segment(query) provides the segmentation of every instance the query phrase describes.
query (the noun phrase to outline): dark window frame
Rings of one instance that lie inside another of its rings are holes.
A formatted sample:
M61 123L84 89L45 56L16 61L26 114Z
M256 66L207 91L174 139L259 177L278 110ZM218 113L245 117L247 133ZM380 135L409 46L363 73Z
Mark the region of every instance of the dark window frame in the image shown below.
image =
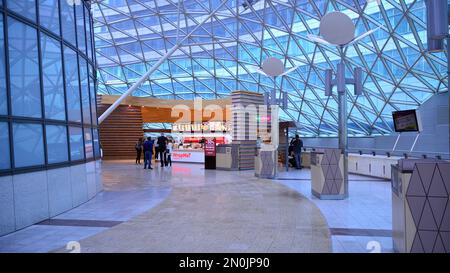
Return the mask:
M79 77L79 70L80 58L85 59L87 66L87 71L88 93L89 101L88 105L91 116L93 115L91 102L95 100L95 109L98 114L97 103L97 81L95 47L92 15L88 1L82 1L83 7L83 16L84 36L86 48L84 52L78 48L78 35L76 19L74 20L76 37L76 44L74 45L64 39L62 33L61 0L56 0L58 3L59 21L59 33L55 33L47 28L40 25L40 16L39 1L35 1L36 7L36 22L33 21L7 8L7 2L0 6L0 15L3 19L3 29L0 29L4 35L4 51L0 52L5 58L5 66L7 105L7 115L0 115L0 122L6 122L9 130L8 134L9 140L10 162L10 169L6 169L0 170L0 176L12 175L31 172L46 170L82 164L94 161L100 159L100 155L95 154L94 143L94 129L99 133L98 122L98 115L95 124L84 124L83 115L82 116L81 122L73 122L68 120L67 97L65 70L64 45L72 50L77 54L78 72ZM11 18L36 30L37 34L37 40L40 86L41 104L42 118L12 116L11 88L8 33L8 18ZM66 120L45 119L45 101L43 83L42 51L41 38L44 34L54 39L60 44L61 50L61 55L65 110ZM17 168L14 159L14 146L13 123L41 124L42 128L42 134L44 146L44 164L33 166ZM46 131L46 125L54 125L65 126L67 134L67 143L68 161L49 164L48 159ZM70 153L70 136L69 127L72 126L82 128L84 160L72 160ZM85 148L85 134L84 130L90 130L92 139L92 143L94 154L94 158L87 158ZM93 83L95 98L91 98L90 85L91 79ZM93 78L89 75L89 66L93 68L94 73ZM88 45L87 35L90 35L92 45ZM91 46L91 57L87 54L89 46ZM76 18L76 9L73 7L74 18ZM80 99L81 97L81 86L79 85ZM81 110L83 112L83 106L80 100ZM89 26L85 26L88 21ZM100 136L98 136L99 141L100 143ZM90 31L86 31L88 27Z

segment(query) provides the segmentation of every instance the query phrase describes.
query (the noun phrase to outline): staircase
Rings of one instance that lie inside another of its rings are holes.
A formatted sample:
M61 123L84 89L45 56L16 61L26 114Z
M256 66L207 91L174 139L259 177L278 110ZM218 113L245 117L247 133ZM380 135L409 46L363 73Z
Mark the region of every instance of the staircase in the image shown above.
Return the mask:
M135 159L136 155L135 149L135 145L138 139L144 136L143 127L143 123L141 111L141 107L121 105L111 113L109 117L100 125L100 130L99 130L101 142L101 146L103 150L103 159L106 160L131 159ZM105 105L100 103L98 106L99 116L111 105ZM101 102L101 99L97 101Z

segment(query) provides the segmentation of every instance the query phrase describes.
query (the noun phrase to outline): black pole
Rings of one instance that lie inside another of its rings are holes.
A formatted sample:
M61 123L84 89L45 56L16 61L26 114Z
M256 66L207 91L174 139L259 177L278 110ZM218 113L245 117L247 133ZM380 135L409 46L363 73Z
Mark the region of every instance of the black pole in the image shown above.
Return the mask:
M286 172L290 171L289 170L289 162L288 158L289 154L289 127L285 129L286 138L285 155Z

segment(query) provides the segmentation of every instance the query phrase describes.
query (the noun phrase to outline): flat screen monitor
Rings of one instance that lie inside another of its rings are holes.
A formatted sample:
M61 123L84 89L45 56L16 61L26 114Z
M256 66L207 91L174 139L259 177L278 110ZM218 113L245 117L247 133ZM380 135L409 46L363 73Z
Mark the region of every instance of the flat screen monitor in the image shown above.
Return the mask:
M414 110L404 110L402 111L395 111L392 113L393 117L394 125L396 133L397 132L419 132L420 130L420 121L418 117L418 113Z

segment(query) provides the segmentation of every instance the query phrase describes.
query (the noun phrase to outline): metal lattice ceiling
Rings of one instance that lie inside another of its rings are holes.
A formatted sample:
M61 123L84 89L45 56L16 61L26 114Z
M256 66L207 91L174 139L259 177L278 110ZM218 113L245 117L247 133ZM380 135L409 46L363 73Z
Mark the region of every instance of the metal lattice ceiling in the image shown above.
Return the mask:
M349 133L356 135L390 134L393 130L391 112L396 110L416 108L436 92L447 91L447 76L446 57L444 53L430 54L426 52L425 4L423 0L386 0L380 1L330 0L229 0L225 5L166 61L151 76L133 95L177 99L191 99L197 96L209 99L227 96L234 90L245 90L268 93L274 85L273 80L256 73L254 68L271 55L283 60L286 68L301 65L296 71L277 80L277 87L289 93L289 108L282 113L282 119L298 121L302 127L301 132L306 135L335 135L337 131L337 96L325 97L324 92L324 70L331 67L334 71L341 55L345 54L347 62L347 72L350 76L355 66L363 67L364 95L354 97L352 87L348 85ZM93 1L93 6L99 85L99 92L106 94L120 94L124 92L182 37L195 27L202 18L220 4L222 0L104 0ZM319 19L329 11L340 11L350 15L356 26L356 36L381 25L380 30L342 51L336 47L313 43L305 36L310 33L318 35Z

